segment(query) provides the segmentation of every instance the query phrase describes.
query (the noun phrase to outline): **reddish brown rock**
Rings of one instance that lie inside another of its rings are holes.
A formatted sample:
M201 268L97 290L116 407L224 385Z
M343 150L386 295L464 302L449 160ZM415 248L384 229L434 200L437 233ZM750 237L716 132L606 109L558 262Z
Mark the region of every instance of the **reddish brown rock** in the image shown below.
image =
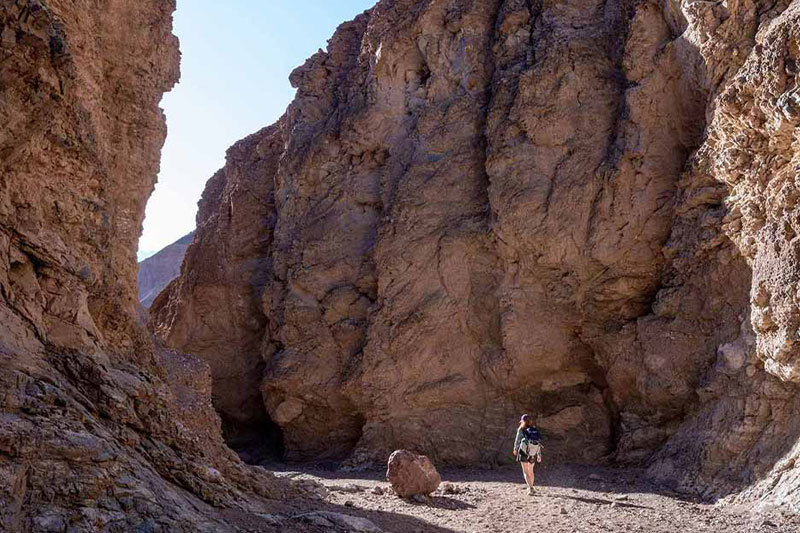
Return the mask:
M229 441L238 448L250 450L248 458L256 460L265 458L256 448L260 443L280 450L280 438L273 433L260 391L265 363L261 353L267 319L261 305L264 288L272 279L272 259L269 253L273 240L272 229L276 221L273 177L283 145L281 130L278 126L265 129L236 144L227 152L228 162L209 182L200 203L195 239L187 252L183 273L153 302L151 322L155 331L168 345L202 357L209 363L214 380L213 401L222 418Z
M294 493L269 474L245 467L222 442L219 419L209 404L210 376L206 362L156 348L145 330L137 324L136 249L147 198L153 189L166 130L159 100L178 78L178 47L170 28L174 2L150 0L114 2L21 0L0 3L0 186L0 531L186 531L230 529L218 507L234 507L244 512L266 509L268 502Z
M798 447L797 320L794 210L796 41L800 34L798 6L785 1L688 2L387 0L338 30L328 46L291 75L298 97L268 135L274 142L247 140L233 149L224 172L209 183L199 217L211 245L194 244L177 283L154 307L152 322L169 347L199 353L215 367L215 403L230 417L251 417L257 410L252 383L258 382L267 414L261 426L279 425L287 456L294 459L348 458L353 462L376 462L396 448L414 448L445 464L505 462L519 413L538 413L551 460L597 462L607 458L649 466L652 475L679 488L717 497L731 495L799 505L794 476L784 475ZM230 261L245 240L265 244ZM250 187L263 191L256 199L231 193ZM208 297L233 304L207 310Z
M658 452L651 474L684 490L741 502L779 503L790 509L799 510L798 473L792 467L800 458L800 391L796 385L797 349L792 338L799 305L793 295L797 273L795 258L794 172L797 156L794 146L799 117L792 110L796 81L797 38L800 33L800 6L777 5L761 26L753 30L754 46L749 54L737 53L738 72L716 95L705 141L693 156L682 199L695 224L704 230L694 230L697 251L693 256L677 248L684 264L697 271L699 260L721 273L709 283L693 282L694 301L698 301L698 287L712 285L714 307L704 304L703 315L714 315L718 328L739 326L739 331L718 344L712 363L696 391L703 405ZM731 41L743 38L734 27L729 28Z
M404 498L419 495L427 496L436 491L441 483L441 477L429 458L406 450L397 450L391 454L388 463L386 477L397 495Z

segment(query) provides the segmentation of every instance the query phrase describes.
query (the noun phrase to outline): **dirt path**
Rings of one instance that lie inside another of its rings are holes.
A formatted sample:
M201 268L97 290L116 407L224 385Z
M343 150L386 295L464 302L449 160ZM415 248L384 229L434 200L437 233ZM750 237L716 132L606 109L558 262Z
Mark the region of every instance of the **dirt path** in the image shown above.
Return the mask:
M745 508L696 502L657 488L640 480L637 471L578 467L557 467L537 469L537 496L526 496L521 474L515 466L492 470L444 470L442 477L453 488L449 493L440 489L431 499L416 501L402 500L391 494L381 471L349 472L320 469L293 471L291 467L270 465L278 475L316 481L326 486L329 491L326 500L331 510L369 519L383 531L403 533L420 532L545 532L549 533L596 532L636 532L659 533L693 532L756 533L800 533L800 517L785 515L778 508L755 512Z

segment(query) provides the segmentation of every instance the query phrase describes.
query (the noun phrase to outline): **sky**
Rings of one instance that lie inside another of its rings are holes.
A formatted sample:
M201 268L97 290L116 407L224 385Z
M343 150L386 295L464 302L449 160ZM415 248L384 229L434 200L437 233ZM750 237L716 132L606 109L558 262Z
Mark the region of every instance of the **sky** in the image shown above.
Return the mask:
M197 204L206 182L224 163L225 150L236 141L276 121L283 113L295 94L288 81L289 73L320 48L324 49L337 26L374 5L374 0L178 0L174 21L174 31L181 43L181 80L172 91L164 96L161 104L167 116L168 136L162 153L161 170L155 190L148 203L143 233L139 245L139 260L151 255L194 229Z

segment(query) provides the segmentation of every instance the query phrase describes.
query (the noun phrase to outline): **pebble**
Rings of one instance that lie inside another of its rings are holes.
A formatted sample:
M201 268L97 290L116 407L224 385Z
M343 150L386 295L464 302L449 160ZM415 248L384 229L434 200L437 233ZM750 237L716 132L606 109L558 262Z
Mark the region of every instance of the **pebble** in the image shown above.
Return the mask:
M447 482L442 484L440 488L441 492L445 494L459 494L465 491L456 485L451 483Z

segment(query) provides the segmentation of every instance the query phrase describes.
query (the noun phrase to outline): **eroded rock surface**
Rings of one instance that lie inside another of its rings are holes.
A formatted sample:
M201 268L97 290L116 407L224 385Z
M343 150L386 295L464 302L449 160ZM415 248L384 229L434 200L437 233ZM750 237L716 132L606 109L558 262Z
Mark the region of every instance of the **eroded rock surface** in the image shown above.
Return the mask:
M273 267L270 253L276 216L273 179L283 144L282 132L278 127L269 127L238 143L228 151L228 164L210 180L200 202L195 239L186 256L182 274L154 301L153 308L165 326L158 324L154 327L170 347L183 346L182 350L203 357L210 365L214 380L213 401L223 419L229 441L237 448L250 448L260 442L279 450L281 446L279 436L271 434L271 423L266 412L260 389L265 364L261 352L267 319L262 309L261 291L272 278Z
M379 462L395 448L411 448L445 464L506 461L519 412L537 412L550 460L596 462L606 458L651 465L651 473L666 483L708 495L768 496L799 506L794 456L798 453L798 375L795 228L796 61L800 8L797 2L746 0L724 2L666 1L383 0L367 13L340 27L328 46L291 75L298 95L279 123L232 148L226 168L209 182L198 218L200 239L190 250L181 276L153 307L152 324L169 346L201 355L213 366L215 405L228 416L257 417L256 382L271 423L279 425L288 458Z
M174 1L111 2L21 0L0 2L0 246L0 531L207 531L228 529L217 507L257 511L265 501L293 493L287 486L261 470L246 468L221 439L220 422L210 403L211 378L207 362L156 348L142 325L137 323L136 249L146 202L154 184L166 130L158 102L178 78L178 47L170 28Z

